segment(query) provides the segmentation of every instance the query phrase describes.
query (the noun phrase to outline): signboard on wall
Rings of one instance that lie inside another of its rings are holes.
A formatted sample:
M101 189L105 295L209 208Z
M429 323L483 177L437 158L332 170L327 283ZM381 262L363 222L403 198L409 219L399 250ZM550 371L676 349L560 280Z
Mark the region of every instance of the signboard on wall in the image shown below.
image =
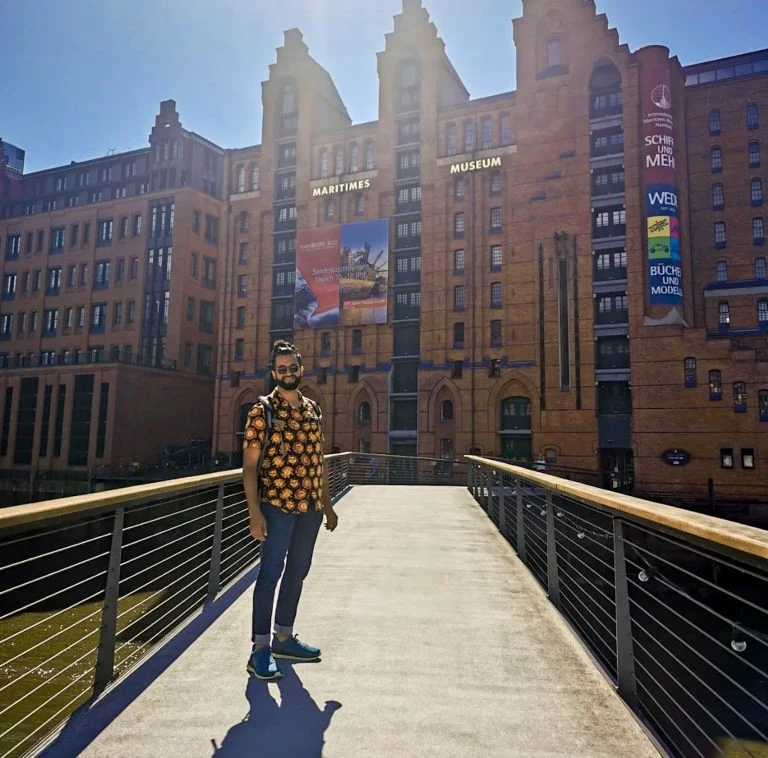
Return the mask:
M294 328L330 328L341 325L385 324L387 319L389 223L387 219L374 220L299 231L297 236L295 313Z
M641 79L641 99L643 176L645 199L649 305L681 305L683 298L681 253L678 207L678 192L676 184L676 151L669 68L667 65L654 64L644 66Z

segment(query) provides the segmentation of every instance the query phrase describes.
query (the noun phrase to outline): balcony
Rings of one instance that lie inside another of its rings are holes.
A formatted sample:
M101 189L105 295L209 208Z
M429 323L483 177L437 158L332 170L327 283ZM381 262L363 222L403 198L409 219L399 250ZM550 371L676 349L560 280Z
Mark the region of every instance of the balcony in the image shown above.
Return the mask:
M412 249L420 249L421 245L421 235L417 236L413 236L397 237L395 241L395 250Z
M399 285L416 284L420 283L421 277L421 270L412 271L408 271L395 271L395 277L394 284Z

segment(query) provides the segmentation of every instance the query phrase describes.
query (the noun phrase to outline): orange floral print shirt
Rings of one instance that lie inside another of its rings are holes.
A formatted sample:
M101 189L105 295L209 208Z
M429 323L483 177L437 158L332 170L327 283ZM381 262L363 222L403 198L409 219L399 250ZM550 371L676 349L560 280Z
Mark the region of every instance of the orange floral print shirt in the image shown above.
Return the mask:
M265 411L261 403L256 403L249 412L246 424L243 447L258 447L264 450L260 473L261 492L263 500L287 513L295 514L322 510L323 465L322 432L318 418L312 405L299 392L299 408L293 408L277 389L272 392L273 418L271 434L267 440Z

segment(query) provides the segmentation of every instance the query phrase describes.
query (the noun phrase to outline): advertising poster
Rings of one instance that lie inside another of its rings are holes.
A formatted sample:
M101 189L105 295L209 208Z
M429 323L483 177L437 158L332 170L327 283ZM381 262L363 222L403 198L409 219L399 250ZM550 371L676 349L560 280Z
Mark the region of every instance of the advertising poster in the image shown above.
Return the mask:
M343 319L344 325L385 324L387 319L388 249L389 228L387 219L374 220L299 231L297 237L294 328L332 328L341 324Z
M385 324L387 320L388 254L389 231L387 219L379 219L364 222L345 224L341 227L341 284L340 293L343 325Z
M676 151L669 70L667 65L649 65L644 67L641 78L643 157L643 174L647 228L647 257L650 305L681 305L683 297L680 236L678 212L678 193L676 185Z
M294 328L330 328L339 325L340 282L339 269L340 229L339 225L314 229L300 230L297 237Z

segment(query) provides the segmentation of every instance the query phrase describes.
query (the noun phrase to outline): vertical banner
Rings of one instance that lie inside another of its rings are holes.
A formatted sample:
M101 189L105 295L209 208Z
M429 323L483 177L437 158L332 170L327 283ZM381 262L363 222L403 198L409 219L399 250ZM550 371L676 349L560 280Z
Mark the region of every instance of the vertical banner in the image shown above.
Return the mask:
M299 231L297 237L294 328L330 328L339 325L340 280L339 260L340 226L333 226Z
M647 254L649 297L649 305L682 305L683 295L680 239L674 129L669 65L651 64L643 66L641 81L641 106L643 151L643 175L647 232Z
M340 256L341 282L340 292L342 316L344 325L385 324L387 319L388 258L389 229L387 218L341 225L341 252Z
M345 325L386 324L387 308L389 227L387 218L369 221L299 231L297 238L294 328L332 328L341 324L342 314Z

